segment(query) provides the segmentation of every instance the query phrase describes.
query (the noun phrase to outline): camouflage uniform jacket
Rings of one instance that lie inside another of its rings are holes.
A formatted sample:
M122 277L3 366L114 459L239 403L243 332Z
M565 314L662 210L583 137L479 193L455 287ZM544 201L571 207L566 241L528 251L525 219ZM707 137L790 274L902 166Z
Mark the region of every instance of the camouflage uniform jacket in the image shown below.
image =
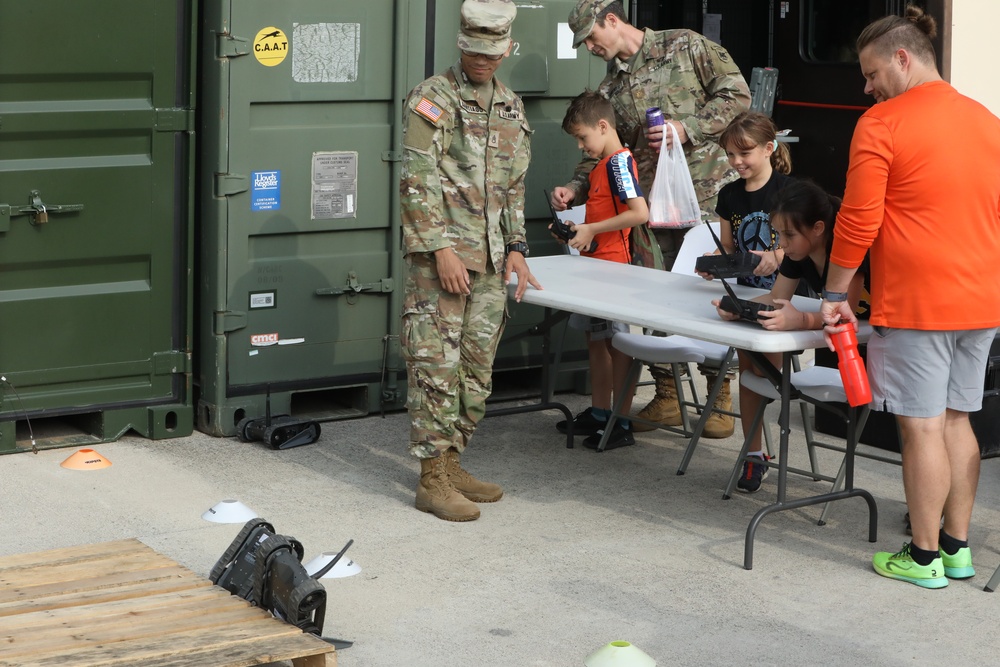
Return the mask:
M484 272L490 262L497 274L503 270L506 244L525 241L524 220L524 179L530 160L530 132L521 99L495 77L492 105L485 105L457 63L445 73L428 79L414 88L407 100L404 120L402 176L400 185L402 228L406 253L428 253L451 246L469 271Z
M739 177L729 166L725 153L716 141L734 117L749 107L751 94L744 78L726 50L703 36L690 30L669 30L655 32L646 28L642 47L628 63L615 58L609 65L609 72L597 90L614 105L619 136L622 142L631 148L636 161L641 189L648 194L651 190L659 153L648 147L643 130L646 123L645 111L649 107L660 106L666 119L683 123L689 139L684 148L698 200L703 201L715 195L723 185ZM580 163L570 184L578 195L586 194L588 173L596 162L588 159Z

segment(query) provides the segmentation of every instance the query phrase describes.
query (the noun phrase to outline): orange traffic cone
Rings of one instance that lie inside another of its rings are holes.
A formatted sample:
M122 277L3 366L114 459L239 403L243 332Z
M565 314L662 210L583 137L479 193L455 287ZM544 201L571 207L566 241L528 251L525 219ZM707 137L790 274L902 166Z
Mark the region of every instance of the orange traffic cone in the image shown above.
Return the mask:
M61 463L61 467L76 470L94 470L109 467L113 464L93 449L81 449L66 459Z

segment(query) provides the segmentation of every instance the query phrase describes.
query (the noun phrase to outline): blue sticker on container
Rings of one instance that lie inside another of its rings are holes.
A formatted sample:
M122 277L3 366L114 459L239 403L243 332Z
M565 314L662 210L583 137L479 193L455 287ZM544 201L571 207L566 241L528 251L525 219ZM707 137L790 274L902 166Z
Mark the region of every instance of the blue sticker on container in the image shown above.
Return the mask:
M256 211L264 211L279 210L281 206L280 187L281 180L280 171L257 171L252 173L251 210Z

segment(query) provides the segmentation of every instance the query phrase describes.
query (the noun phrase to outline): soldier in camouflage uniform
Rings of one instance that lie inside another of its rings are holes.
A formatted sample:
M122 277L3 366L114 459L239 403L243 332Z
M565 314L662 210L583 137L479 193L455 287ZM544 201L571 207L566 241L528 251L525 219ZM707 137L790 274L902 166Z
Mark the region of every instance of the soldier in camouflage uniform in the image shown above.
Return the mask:
M704 220L714 219L717 196L722 186L738 178L717 140L733 118L750 107L750 92L742 75L725 48L690 30L643 31L629 24L620 0L580 0L569 16L569 26L574 32L574 48L584 43L591 53L609 62L609 72L598 88L615 106L618 133L623 143L630 147L636 162L642 191L651 192L662 134L655 131L646 136L646 108L660 106L668 125L681 139ZM639 417L674 427L682 423L673 377L667 367L650 367L656 383L656 398L639 413ZM560 211L587 192L587 175L593 167L593 160L582 161L568 186L553 189L552 204ZM671 269L685 230L653 229L664 258L665 269ZM703 430L706 437L724 438L734 433L734 418L714 412ZM727 377L714 407L727 411L732 410ZM703 369L711 384L715 375ZM636 423L636 431L650 428Z
M401 213L407 268L401 345L408 372L408 408L411 420L410 453L421 460L421 474L416 494L416 508L447 520L466 521L479 518L478 502L496 502L504 493L499 485L478 481L460 466L460 457L485 411L496 349L506 321L506 285L513 270L518 276L517 301L529 285L540 288L527 267L524 225L524 179L530 159L530 131L520 98L493 76L511 46L510 31L517 9L511 0L465 0L461 7L460 60L446 72L421 82L408 96L404 118Z

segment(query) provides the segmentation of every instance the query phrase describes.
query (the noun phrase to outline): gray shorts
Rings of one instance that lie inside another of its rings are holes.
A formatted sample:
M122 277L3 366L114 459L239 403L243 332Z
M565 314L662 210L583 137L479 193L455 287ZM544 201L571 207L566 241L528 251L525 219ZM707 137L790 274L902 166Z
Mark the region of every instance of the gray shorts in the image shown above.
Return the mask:
M867 344L867 366L873 397L872 408L907 417L928 418L942 414L946 408L962 412L977 412L982 406L985 372L991 346L997 332L997 328L953 331L930 331L874 327L874 332Z
M601 318L592 317L577 313L572 313L569 318L568 325L574 329L581 330L589 334L589 340L600 340L611 339L615 333L625 333L629 332L629 326L625 323L613 321Z

